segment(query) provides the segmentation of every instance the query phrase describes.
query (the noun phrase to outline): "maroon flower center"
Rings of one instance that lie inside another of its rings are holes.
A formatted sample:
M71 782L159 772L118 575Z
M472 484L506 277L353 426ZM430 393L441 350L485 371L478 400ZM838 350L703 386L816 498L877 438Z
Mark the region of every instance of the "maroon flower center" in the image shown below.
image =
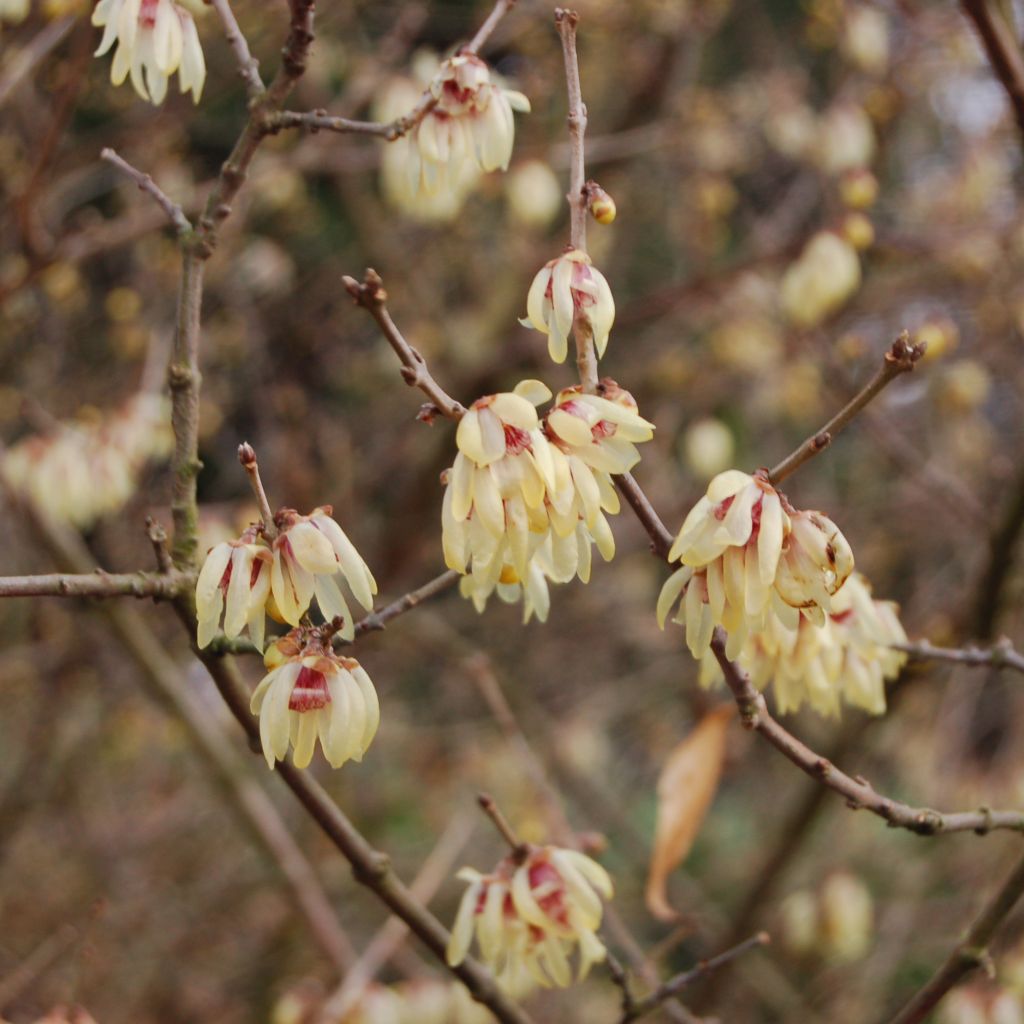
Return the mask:
M529 435L526 431L508 424L504 424L504 434L505 438L506 454L511 455L518 455L527 450L532 450Z
M289 699L289 710L303 712L322 709L332 701L330 696L325 675L311 668L303 666L300 670Z
M138 17L140 26L147 28L153 28L155 24L157 11L160 0L141 0L140 8Z
M541 908L548 917L562 925L568 925L568 914L565 902L565 893L563 880L555 868L545 860L531 866L529 870L530 886ZM537 895L537 890L543 887L552 890L543 895Z

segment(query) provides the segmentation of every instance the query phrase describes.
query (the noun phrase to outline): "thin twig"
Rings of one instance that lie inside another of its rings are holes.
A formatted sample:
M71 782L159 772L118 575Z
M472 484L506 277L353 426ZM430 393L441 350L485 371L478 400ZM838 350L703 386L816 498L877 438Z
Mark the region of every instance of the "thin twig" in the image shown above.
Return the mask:
M158 570L161 574L168 575L174 571L173 562L168 545L168 537L163 525L152 517L146 517L146 532L152 546Z
M239 26L228 0L209 0L222 22L227 40L235 53L239 68L239 75L243 80L250 100L258 99L266 91L258 69L258 61L252 56L246 39Z
M1021 136L1024 144L1024 68L1019 45L1005 26L998 23L987 0L961 0L961 5L966 16L973 22L988 56L990 64L1007 94L1012 106Z
M125 160L109 146L101 150L101 159L113 166L134 182L140 190L146 192L160 207L180 237L192 232L192 225L185 215L181 206L173 202L157 185L150 175L136 168Z
M238 446L238 459L246 473L258 504L263 525L263 530L268 539L273 540L277 533L273 512L264 489L259 470L258 462L255 450L252 445L247 442Z
M943 661L973 666L996 668L1008 668L1024 673L1024 657L1017 652L1008 638L1004 638L990 648L965 647L961 648L945 648L936 646L927 641L912 643L891 645L896 649L907 653L912 661Z
M716 956L699 962L695 967L668 980L647 997L634 1001L632 1006L621 1016L619 1024L628 1024L652 1011L692 983L751 950L768 944L770 939L767 933L760 932L746 940Z
M477 54L482 47L492 34L502 19L515 4L517 0L497 0L493 9L477 31L469 43L460 49L460 53Z
M28 43L11 56L0 82L0 108L4 105L23 79L54 49L58 46L77 21L76 15L66 15L51 22L34 35Z
M668 557L674 538L631 473L627 472L614 477L615 484L634 512L651 539L651 546L654 553L664 559Z
M0 577L0 597L33 597L46 596L100 598L123 596L169 600L193 589L195 585L195 575L183 572L157 573L142 572L114 574L98 570L94 573L78 574L65 574L61 573L23 576Z
M868 781L847 775L824 757L816 753L791 734L770 715L764 697L753 686L748 675L725 656L725 633L717 627L711 643L711 648L722 669L726 683L734 695L744 727L759 733L805 773L845 798L849 807L854 810L865 809L887 821L890 826L904 828L919 835L929 836L954 832L973 831L981 836L998 829L1024 832L1024 812L991 810L985 807L975 811L944 813L928 808L915 808L877 793Z
M477 799L478 805L490 819L501 836L509 846L514 856L519 857L525 857L529 850L529 846L521 841L491 795L486 793L479 793Z
M40 943L26 958L0 979L0 1011L4 1010L41 975L45 972L81 940L79 929L66 922Z
M387 296L381 277L372 268L366 270L362 285L351 277L343 276L343 283L356 304L370 312L401 362L403 379L410 386L418 387L430 399L430 403L421 409L419 417L429 423L437 413L455 421L462 418L466 411L464 406L447 394L432 376L422 355L407 342L391 318L386 306Z
M904 331L893 343L883 357L882 364L867 385L838 413L816 433L807 438L798 448L769 471L768 478L771 483L777 484L797 470L803 464L827 448L843 428L890 383L901 374L912 371L926 349L924 344L911 344L908 333Z
M927 1019L930 1012L955 985L979 968L992 973L993 968L987 947L1024 892L1024 858L1022 858L1008 878L934 976L891 1021L890 1024L920 1024Z

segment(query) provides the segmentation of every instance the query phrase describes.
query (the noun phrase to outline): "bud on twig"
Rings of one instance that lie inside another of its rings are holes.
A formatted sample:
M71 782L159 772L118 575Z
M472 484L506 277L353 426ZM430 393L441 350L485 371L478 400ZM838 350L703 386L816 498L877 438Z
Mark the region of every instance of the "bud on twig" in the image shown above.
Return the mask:
M597 182L590 180L584 187L584 195L586 199L588 211L597 222L606 225L611 223L615 220L617 209L613 199Z

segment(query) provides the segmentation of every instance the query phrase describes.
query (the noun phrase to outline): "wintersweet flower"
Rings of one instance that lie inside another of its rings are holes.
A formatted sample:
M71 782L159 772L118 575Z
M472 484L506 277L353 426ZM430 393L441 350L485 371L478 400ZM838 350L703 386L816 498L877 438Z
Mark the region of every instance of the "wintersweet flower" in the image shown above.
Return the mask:
M548 524L544 504L547 489L553 485L553 464L549 443L541 430L535 405L550 398L550 392L540 381L523 381L511 392L489 395L475 401L459 423L456 441L459 450L450 472L442 512L444 550L447 566L464 574L470 565L493 564L498 573L506 555L521 579L527 577L529 560Z
M535 328L548 336L550 357L557 363L565 362L568 351L568 338L575 322L590 333L599 357L603 356L615 315L614 299L606 279L593 265L588 254L580 250L570 249L544 266L536 275L529 289L527 300L527 317L519 321L523 326Z
M603 914L601 899L609 900L614 892L610 878L598 863L576 851L551 846L530 848L524 856L511 855L503 859L492 874L486 875L465 867L456 876L470 883L462 898L447 950L447 962L454 967L464 960L475 937L482 957L500 980L527 972L541 986L569 987L574 978L569 958L575 946L579 945L579 980L585 977L593 963L603 961L607 951L596 934Z
M812 511L794 511L790 516L791 530L778 566L775 581L776 590L788 605L805 610L805 614L820 623L831 606L831 598L843 585L853 570L854 561L851 548L837 526L823 513Z
M269 648L264 661L270 670L257 687L251 698L251 712L259 715L260 736L263 752L269 767L273 769L276 761L283 761L290 745L293 749L293 764L300 769L309 766L318 739L328 762L336 769L349 760L361 761L378 728L380 716L378 699L370 678L356 660L334 654L327 639L315 631L303 637L298 630L293 632Z
M264 640L266 605L271 587L272 551L264 544L258 542L258 528L252 526L237 540L223 542L210 549L199 575L196 588L196 607L198 622L198 646L205 649L217 633L223 612L224 620L224 634L230 638L237 637L246 627L253 643L262 651Z
M344 579L358 603L367 611L371 610L377 586L368 567L340 526L332 519L332 506L322 506L306 517L291 509L281 509L274 519L279 532L273 543L273 559L271 581L273 603L283 620L297 627L315 596L321 612L328 621L340 616L344 621L341 636L350 641L354 636L354 624L347 601L338 583L339 578Z
M158 106L166 96L169 78L177 71L181 93L191 92L197 104L200 98L206 75L204 56L192 15L174 0L99 0L92 14L92 24L105 30L95 56L103 56L117 43L111 69L111 82L119 86L129 76L138 96Z
M430 87L436 104L410 132L409 173L413 190L430 196L457 183L463 178L462 166L474 162L485 172L507 169L514 142L513 111L530 112L529 100L521 93L506 89L492 82L489 68L483 60L473 54L459 54L443 62Z
M530 561L526 576L521 578L515 568L507 561L502 560L500 564L471 572L460 579L459 588L461 596L472 601L478 613L482 614L492 593L496 593L500 600L508 604L523 603L523 625L528 624L535 614L540 622L546 622L550 609L550 596L548 586L548 578L540 558L535 555Z
M18 24L26 18L29 12L29 0L0 0L0 22L6 22L12 24Z

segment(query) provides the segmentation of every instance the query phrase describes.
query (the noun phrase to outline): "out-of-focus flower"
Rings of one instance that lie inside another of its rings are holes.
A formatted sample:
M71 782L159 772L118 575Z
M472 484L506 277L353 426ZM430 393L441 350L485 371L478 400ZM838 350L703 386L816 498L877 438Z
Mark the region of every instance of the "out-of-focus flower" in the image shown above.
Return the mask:
M553 485L553 466L549 443L541 430L535 406L551 396L547 388L540 381L523 381L511 392L489 395L475 401L459 423L456 438L459 451L451 468L442 511L443 543L447 566L465 574L471 563L475 572L486 566L493 567L495 581L507 557L521 580L528 575L528 564L536 538L531 544L531 532L539 537L547 528L544 500L548 488Z
M547 163L539 160L529 160L515 165L508 174L505 187L510 213L516 222L530 228L539 229L548 226L557 215L564 201L563 189L557 177Z
M701 478L708 479L723 471L732 463L735 452L735 443L732 432L726 424L717 418L707 417L695 422L687 429L682 441L682 450L687 462L694 473Z
M15 24L19 23L27 17L30 5L29 0L0 0L0 22Z
M271 585L272 552L266 545L258 542L259 532L253 526L238 539L218 544L210 550L199 574L196 587L196 607L198 622L198 647L205 648L217 633L223 612L225 636L235 638L247 627L252 641L262 652L265 626L265 608Z
M493 84L487 64L475 55L459 54L443 62L429 88L437 103L410 132L408 173L413 192L429 195L448 189L460 178L462 165L474 162L483 171L506 170L511 156L514 140L513 110L529 112L529 101L521 93Z
M864 4L857 4L847 9L841 42L842 52L856 67L867 74L880 77L888 70L890 52L888 23L885 13L880 9Z
M447 950L447 962L454 967L465 959L475 935L481 955L500 980L527 972L540 986L568 987L574 980L569 958L574 946L579 945L579 979L585 977L593 963L603 960L607 952L596 934L603 912L601 898L608 900L613 894L611 880L602 867L581 853L552 846L530 848L525 857L506 856L491 874L485 875L464 867L457 876L470 884L462 898Z
M828 958L841 962L851 962L863 958L871 948L874 926L874 908L870 891L861 879L846 871L831 873L824 883L820 895L822 937Z
M926 348L922 358L926 361L938 360L958 347L960 339L958 326L950 317L942 315L935 315L930 317L913 332L912 340L914 344L925 344Z
M858 252L862 252L869 248L874 243L875 237L874 225L868 216L860 211L849 211L841 220L838 227L839 234Z
M359 604L369 612L377 586L368 567L344 532L332 517L332 506L322 506L306 517L291 509L281 509L274 518L279 534L274 540L271 582L273 602L281 617L291 625L298 626L314 596L325 619L329 621L340 615L345 621L340 634L350 641L354 636L354 624L347 601L338 585L338 577L343 577Z
M783 310L790 321L803 329L817 326L842 307L859 288L861 281L861 269L857 252L849 242L830 231L822 231L812 237L797 260L786 271L781 282L781 300Z
M145 463L166 458L174 444L170 426L170 405L166 396L148 393L137 395L111 414L100 414L79 423L62 423L47 436L31 436L7 448L0 467L9 485L55 519L85 530L94 525L97 520L120 510L134 496Z
M111 82L120 86L128 76L139 97L159 105L166 96L169 78L177 71L181 93L191 92L195 103L199 102L206 75L204 56L192 15L174 0L99 0L92 14L92 24L105 29L95 56L103 56L117 43L111 69Z
M263 752L270 768L285 757L290 744L293 749L293 763L300 769L309 766L318 738L327 761L336 769L351 758L360 762L379 726L380 712L376 692L365 670L353 659L334 654L327 642L321 642L315 631L304 638L294 631L268 648L265 661L269 670L252 695L251 712L259 715L260 735Z
M816 144L817 162L824 172L831 175L838 175L850 170L869 166L875 155L876 146L874 129L866 111L855 103L839 102L818 120Z
M549 336L549 355L557 363L565 362L568 351L568 337L575 323L586 329L592 337L599 357L603 356L615 315L614 300L606 279L593 265L589 255L579 250L571 249L544 265L534 278L527 297L527 317L520 320L523 326L534 328Z
M989 370L981 363L972 359L962 359L947 365L945 372L937 382L938 400L946 410L960 414L974 411L985 402L991 392L992 382Z
M877 179L871 171L863 167L859 167L844 173L839 180L839 192L840 198L844 205L852 209L861 210L869 208L874 205L879 193L879 184Z
M819 512L809 511L793 511L789 518L791 529L780 560L775 578L776 590L788 605L805 610L807 615L820 624L824 619L824 613L830 609L832 596L840 589L853 570L853 554L847 541L836 525L826 516Z

